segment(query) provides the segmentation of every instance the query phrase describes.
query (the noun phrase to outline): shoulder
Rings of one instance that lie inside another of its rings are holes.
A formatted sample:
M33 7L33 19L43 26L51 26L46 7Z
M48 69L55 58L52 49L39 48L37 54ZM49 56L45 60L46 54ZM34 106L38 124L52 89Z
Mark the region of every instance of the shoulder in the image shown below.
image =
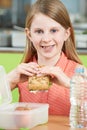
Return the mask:
M61 57L57 65L61 68L66 75L70 77L74 74L75 70L75 69L79 64L73 60L67 58L67 57L63 52L61 56Z
M80 65L80 64L75 61L68 58L66 57L68 56L64 55L66 60L66 63L65 70L69 69L67 70L72 71L74 71L76 67Z
M65 69L65 73L70 77L74 74L76 67L80 65L76 62L72 60L67 59L67 63Z

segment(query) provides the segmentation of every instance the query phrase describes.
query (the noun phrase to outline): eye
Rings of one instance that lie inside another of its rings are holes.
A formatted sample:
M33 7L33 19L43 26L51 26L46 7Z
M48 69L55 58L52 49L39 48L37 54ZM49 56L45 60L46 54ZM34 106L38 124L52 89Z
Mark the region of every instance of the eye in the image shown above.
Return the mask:
M39 34L43 33L43 30L39 29L35 31L35 32Z
M58 31L57 29L51 29L51 32L54 33Z

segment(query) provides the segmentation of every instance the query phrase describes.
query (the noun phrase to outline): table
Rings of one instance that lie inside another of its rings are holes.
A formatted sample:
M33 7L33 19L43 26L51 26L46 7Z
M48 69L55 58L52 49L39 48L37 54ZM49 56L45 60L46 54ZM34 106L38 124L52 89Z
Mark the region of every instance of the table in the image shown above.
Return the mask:
M49 118L48 123L41 125L35 127L30 130L34 130L87 130L87 128L83 128L83 129L82 128L78 129L80 128L76 129L74 129L70 128L69 123L69 117L61 116L49 116Z

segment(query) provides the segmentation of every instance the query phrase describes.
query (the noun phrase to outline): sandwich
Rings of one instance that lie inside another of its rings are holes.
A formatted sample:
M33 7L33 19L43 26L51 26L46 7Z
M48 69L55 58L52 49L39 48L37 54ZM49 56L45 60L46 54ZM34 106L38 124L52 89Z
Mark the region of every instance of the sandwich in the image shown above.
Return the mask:
M34 75L36 76L29 77L28 82L28 87L29 91L39 91L37 90L41 91L44 90L48 90L50 87L52 83L51 82L51 77L47 75L40 76Z
M18 107L17 108L16 106L15 111L22 111L31 110L31 108L24 106L26 107L20 106Z

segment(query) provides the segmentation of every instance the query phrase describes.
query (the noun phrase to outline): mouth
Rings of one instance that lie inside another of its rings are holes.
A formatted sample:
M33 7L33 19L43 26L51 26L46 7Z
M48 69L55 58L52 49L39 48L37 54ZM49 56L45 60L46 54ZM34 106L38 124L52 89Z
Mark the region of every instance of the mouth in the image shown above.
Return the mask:
M41 48L45 49L49 48L49 49L55 46L55 45L43 46L42 44Z
M41 48L42 48L44 52L51 52L53 49L55 45L43 46L42 44Z

